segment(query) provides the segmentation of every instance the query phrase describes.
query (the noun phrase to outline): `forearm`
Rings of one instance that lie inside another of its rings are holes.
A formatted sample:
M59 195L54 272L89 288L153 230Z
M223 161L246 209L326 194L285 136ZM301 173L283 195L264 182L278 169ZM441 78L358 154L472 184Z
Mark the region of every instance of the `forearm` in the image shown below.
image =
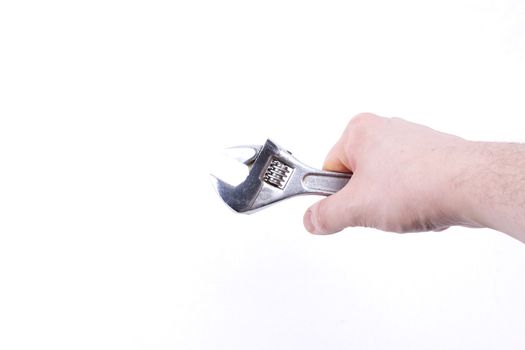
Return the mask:
M469 222L465 223L475 226L491 228L509 234L525 243L525 144L485 142L469 142L471 164L465 172L465 176L457 184L458 188L464 197L467 206L466 211Z

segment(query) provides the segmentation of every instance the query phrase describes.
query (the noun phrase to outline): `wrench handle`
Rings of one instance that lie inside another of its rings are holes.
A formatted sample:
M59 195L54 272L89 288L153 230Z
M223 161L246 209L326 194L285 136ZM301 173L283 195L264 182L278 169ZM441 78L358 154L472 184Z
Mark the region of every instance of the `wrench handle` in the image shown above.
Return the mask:
M302 179L302 185L305 193L323 195L327 196L335 193L342 189L349 181L352 175L351 173L345 173L326 171L313 171L315 172L310 172L304 175Z

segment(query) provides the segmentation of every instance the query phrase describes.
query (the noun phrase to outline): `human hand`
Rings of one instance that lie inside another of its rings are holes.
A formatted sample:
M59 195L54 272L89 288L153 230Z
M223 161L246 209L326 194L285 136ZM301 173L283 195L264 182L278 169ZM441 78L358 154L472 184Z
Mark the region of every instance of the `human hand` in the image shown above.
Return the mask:
M461 138L441 132L397 118L385 118L366 113L358 115L351 120L340 139L328 154L323 167L327 170L353 173L351 180L341 191L316 203L305 213L304 224L307 230L316 234L331 234L351 226L374 227L385 231L402 232L441 230L453 225L480 226L470 219L469 206L461 189L461 184L465 181L469 166L471 143Z

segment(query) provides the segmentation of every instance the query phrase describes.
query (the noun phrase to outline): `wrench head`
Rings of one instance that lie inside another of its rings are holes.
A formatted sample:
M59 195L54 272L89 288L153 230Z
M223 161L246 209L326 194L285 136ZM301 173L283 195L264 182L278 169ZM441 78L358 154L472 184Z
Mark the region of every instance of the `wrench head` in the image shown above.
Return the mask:
M236 160L248 166L252 164L259 153L262 147L263 146L257 145L246 145L244 146L237 146L231 147L224 149L224 153L231 158Z
M236 186L231 185L215 176L210 174L215 189L221 198L230 208L239 213L252 213L279 200L286 198L291 195L290 191L285 191L286 183L293 172L293 167L287 164L291 164L291 154L270 140L267 140L263 146L246 146L234 147L227 149L227 153L233 152L246 153L243 155L234 157L249 167L249 173L247 177L243 182ZM284 163L282 159L290 159ZM256 154L251 154L254 150Z

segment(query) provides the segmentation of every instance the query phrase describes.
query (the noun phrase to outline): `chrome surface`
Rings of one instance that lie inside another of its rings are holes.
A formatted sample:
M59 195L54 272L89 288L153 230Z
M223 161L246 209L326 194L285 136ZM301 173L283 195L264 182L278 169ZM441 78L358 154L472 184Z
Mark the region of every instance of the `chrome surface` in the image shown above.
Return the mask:
M269 138L263 146L239 146L226 149L227 154L234 153L233 157L249 167L249 174L243 182L236 186L231 185L213 175L210 175L215 189L224 202L233 210L240 213L252 213L285 199L299 195L311 194L328 196L335 193L343 188L351 178L351 174L317 170L302 163L289 152L272 141Z

